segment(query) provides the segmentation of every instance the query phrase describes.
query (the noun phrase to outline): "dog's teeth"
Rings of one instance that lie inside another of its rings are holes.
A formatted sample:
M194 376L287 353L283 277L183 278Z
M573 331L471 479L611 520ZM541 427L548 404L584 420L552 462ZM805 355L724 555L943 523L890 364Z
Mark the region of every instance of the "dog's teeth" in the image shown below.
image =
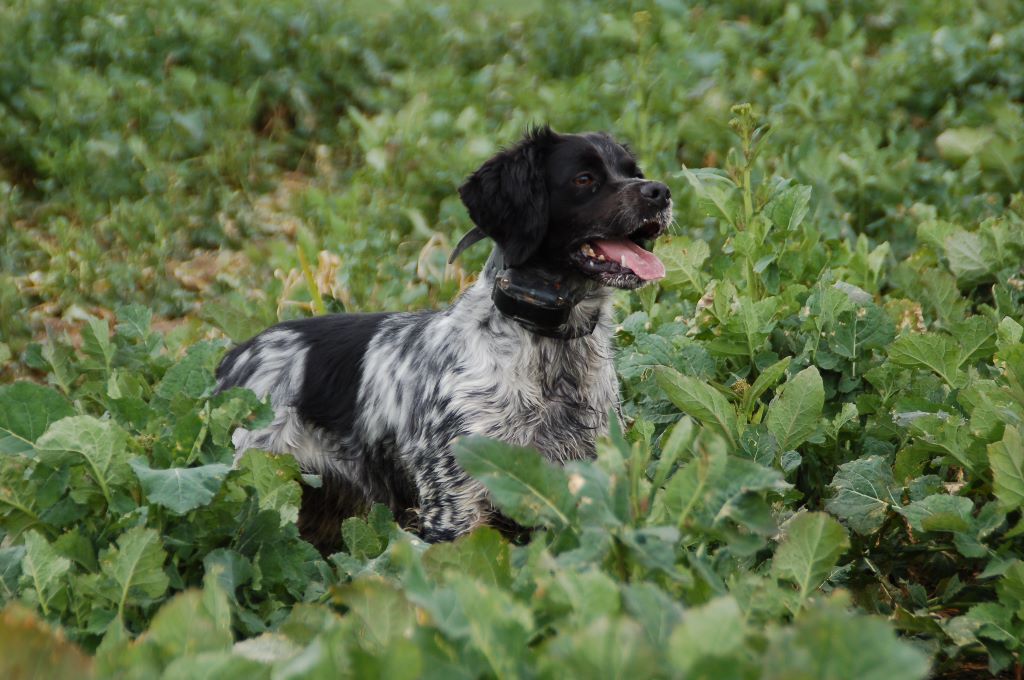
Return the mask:
M606 260L606 259L605 255L601 254L597 256L597 259L602 262Z
M589 257L594 257L595 253L589 243L584 243L580 249L583 254Z
M626 259L624 255L623 254L620 258L620 265L625 268L626 266Z

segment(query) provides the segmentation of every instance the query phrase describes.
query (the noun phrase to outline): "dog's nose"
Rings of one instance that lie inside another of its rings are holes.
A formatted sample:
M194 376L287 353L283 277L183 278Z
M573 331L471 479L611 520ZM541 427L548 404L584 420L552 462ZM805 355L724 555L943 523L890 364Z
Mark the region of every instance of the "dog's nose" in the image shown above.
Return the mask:
M640 192L643 197L661 208L667 207L669 201L671 197L671 193L667 185L659 182L649 181L641 185Z

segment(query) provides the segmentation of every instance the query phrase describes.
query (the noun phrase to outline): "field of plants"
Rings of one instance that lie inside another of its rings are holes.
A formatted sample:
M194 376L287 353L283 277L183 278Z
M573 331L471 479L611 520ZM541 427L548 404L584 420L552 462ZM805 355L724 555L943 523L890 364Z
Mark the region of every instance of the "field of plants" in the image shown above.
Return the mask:
M896 680L1022 676L1024 625L1024 5L1017 0L640 2L223 0L13 0L0 4L0 490L0 676L6 678L430 678L525 677ZM471 226L454 188L489 155L540 121L562 131L607 130L636 149L647 175L670 184L677 221L656 251L669 270L661 284L616 297L618 356L628 428L602 442L596 462L553 468L532 452L481 439L461 442L458 457L509 517L539 530L515 544L488 527L450 544L427 545L399 527L384 507L343 522L344 551L325 557L299 538L295 523L305 478L290 457L252 451L232 468L231 431L268 417L269 408L243 389L213 395L213 369L226 348L277 320L326 312L444 307L474 275L487 255L482 246L446 267L451 246Z

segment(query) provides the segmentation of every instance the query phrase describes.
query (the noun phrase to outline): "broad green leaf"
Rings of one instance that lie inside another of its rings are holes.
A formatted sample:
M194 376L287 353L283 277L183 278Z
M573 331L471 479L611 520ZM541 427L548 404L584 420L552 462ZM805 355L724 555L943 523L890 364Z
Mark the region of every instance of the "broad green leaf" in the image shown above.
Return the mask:
M765 206L763 211L776 226L785 231L791 231L797 229L807 215L809 207L812 190L811 186L803 185L791 185L776 193Z
M236 645L232 652L222 651L202 652L194 656L175 658L166 668L160 676L161 680L270 680L271 674L270 661L285 661L299 652L298 648L288 644L279 637L266 634L264 639L257 638L247 639ZM248 658L243 654L250 654L254 658Z
M155 391L155 396L160 400L169 402L177 397L185 397L191 399L197 399L211 391L215 384L214 369L224 349L219 343L201 342L192 346L181 360L167 371Z
M144 644L155 648L166 661L207 651L228 650L234 641L231 629L231 610L227 595L219 584L216 574L207 574L204 580L203 590L188 590L177 595L164 604L152 619Z
M889 347L889 359L899 365L910 367L919 367L926 368L934 372L952 387L963 387L966 379L958 370L960 363L960 349L954 340L948 336L931 333L909 333L901 336Z
M211 464L197 467L185 468L156 469L150 468L146 460L140 457L131 459L130 464L139 480L146 498L151 503L165 507L174 513L181 515L209 503L214 497L230 470L229 466L222 464Z
M996 333L996 327L992 320L982 316L971 316L959 323L955 324L951 330L953 336L959 345L959 363L961 367L973 360L990 360L996 349L995 341Z
M541 649L540 664L544 672L542 678L574 677L602 680L661 677L657 650L650 643L640 625L628 618L602 616L589 622L584 626L568 630L548 641Z
M117 604L119 615L123 617L126 604L133 602L142 604L156 599L163 595L169 584L168 576L163 572L163 566L167 556L162 546L159 534L153 529L134 527L118 537L116 548L108 548L100 554L100 564L102 571L110 580L115 587L113 601Z
M765 422L768 428L775 436L782 450L794 449L801 444L816 431L824 404L824 389L821 377L816 367L810 366L797 374L784 385L777 396L771 402Z
M834 494L826 503L826 509L841 519L856 532L866 536L880 529L890 509L901 507L902 488L895 483L890 464L881 456L870 456L842 464L830 484Z
M685 294L698 297L703 294L706 282L701 267L710 255L710 248L704 240L692 240L670 236L658 240L654 252L665 265L666 275L659 285L668 288L681 288Z
M341 522L341 530L346 550L353 556L362 560L371 559L378 556L385 546L385 542L370 526L362 517L350 517Z
M774 628L770 631L768 648L761 662L765 680L922 680L929 675L929 657L912 642L899 639L890 624L879 618L857 614L849 610L848 603L833 597L830 601L822 602L802 612L791 626Z
M253 314L253 306L247 306L243 297L235 292L223 299L207 300L199 311L199 316L215 325L225 332L234 342L240 343L251 338L264 329L274 321L264 315Z
M151 333L151 327L153 312L149 307L137 304L130 304L117 309L117 323L115 329L117 335L130 340L145 340Z
M983 128L957 127L946 129L936 137L935 144L940 156L945 160L957 165L963 164L969 159L978 155L988 146L993 143L995 135L991 129Z
M368 651L375 653L385 652L396 640L410 637L415 629L416 623L414 608L397 587L377 577L369 576L332 589L333 603L348 607L349 613L358 623L358 631L361 645Z
M28 580L28 585L34 593L34 598L45 616L49 616L52 606L59 605L66 588L65 576L70 568L71 564L69 559L58 555L44 537L34 530L29 530L24 537L25 552L21 565L24 578Z
M996 587L1000 602L1014 610L1017 618L1024 621L1024 561L1017 559L1005 571Z
M231 600L235 598L237 589L243 584L248 582L253 576L254 571L251 561L243 555L236 551L228 548L219 548L206 554L202 561L204 572L215 575L220 585Z
M92 416L75 416L65 418L51 425L36 443L37 451L44 462L55 467L65 464L84 464L90 473L91 480L98 485L108 504L112 501L112 489L127 481L130 475L128 463L128 434L115 422L108 420L100 420Z
M454 542L434 544L423 555L423 568L436 579L441 581L447 572L451 578L469 577L487 584L507 589L512 584L512 577L509 545L496 530L489 527L479 527L467 535L461 537Z
M738 189L733 181L719 171L708 169L691 170L683 166L679 174L686 179L697 195L699 208L704 214L724 220L734 227L741 209Z
M670 399L682 412L699 420L705 425L723 436L734 446L737 441L737 420L736 411L724 395L703 381L681 374L673 368L663 367L655 367L655 375L657 383Z
M800 602L805 601L811 592L817 589L828 576L850 544L846 530L832 516L819 512L800 512L783 525L784 537L777 550L772 563L772 572L776 577L793 582L798 587Z
M481 437L468 437L458 441L455 446L455 456L461 467L487 488L494 503L507 515L524 526L546 525L560 527L570 526L575 515L575 502L569 490L567 474L560 468L555 467L534 450L509 445Z
M1024 336L1024 327L1011 317L1007 316L1002 318L997 327L997 343L1000 350L1011 345L1021 342L1022 336Z
M669 644L669 657L676 671L684 675L704 657L728 657L741 649L747 634L747 627L745 619L735 599L728 596L716 598L701 606L685 610L681 624L672 632Z
M918 532L936 531L965 532L969 530L974 523L972 513L974 508L973 503L969 498L944 494L934 494L913 502L906 506L897 510L906 518L912 529Z
M1010 644L1015 646L1020 644L1020 636L1014 629L1012 609L996 602L984 602L972 606L967 614L956 618L948 622L944 628L959 645L976 643L979 636L984 638Z
M723 448L711 447L708 451L700 453L680 467L669 480L663 491L656 496L651 515L652 522L666 522L684 528L691 519L692 514L701 507L710 489L717 484L724 473L727 459Z
M31 453L35 441L41 436L52 423L74 414L74 410L66 398L53 389L29 382L18 382L13 384L0 386L0 454Z
M998 267L998 263L992 256L992 252L978 233L957 230L945 239L945 255L949 262L950 269L956 277L959 284L964 287L978 284L991 279L991 274Z
M282 524L297 522L302 495L302 489L298 481L302 475L297 460L289 454L272 454L256 450L248 450L238 462L238 468L243 471L242 479L256 490L258 494L260 508L273 510L278 513Z
M993 475L994 493L1002 508L1008 511L1024 506L1024 441L1018 428L1006 425L1002 440L988 445L988 455Z
M652 643L664 649L670 649L668 644L671 634L682 619L684 608L670 595L653 583L647 582L626 583L622 588L622 600L623 608L640 622Z

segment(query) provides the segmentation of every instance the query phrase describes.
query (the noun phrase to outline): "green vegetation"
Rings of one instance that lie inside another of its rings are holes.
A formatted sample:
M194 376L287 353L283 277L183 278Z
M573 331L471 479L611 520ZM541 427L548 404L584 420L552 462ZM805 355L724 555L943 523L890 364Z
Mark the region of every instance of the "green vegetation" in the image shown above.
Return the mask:
M5 677L91 671L98 677L494 677L919 678L936 673L1021 672L1024 632L1024 193L1024 5L1013 0L837 3L517 3L104 1L13 0L0 6L0 566L0 666ZM278 319L327 310L409 309L446 305L485 258L481 247L446 268L446 254L470 224L453 190L488 154L540 120L562 130L605 129L632 143L650 176L667 180L676 199L677 225L657 249L669 272L661 285L617 298L619 365L631 428L603 442L596 463L552 469L531 453L484 440L464 441L458 456L509 516L546 529L517 546L486 528L452 544L426 546L399 528L383 508L343 523L346 550L324 559L296 534L301 475L292 458L251 452L232 470L230 432L269 414L247 391L212 395L213 369L225 346Z

